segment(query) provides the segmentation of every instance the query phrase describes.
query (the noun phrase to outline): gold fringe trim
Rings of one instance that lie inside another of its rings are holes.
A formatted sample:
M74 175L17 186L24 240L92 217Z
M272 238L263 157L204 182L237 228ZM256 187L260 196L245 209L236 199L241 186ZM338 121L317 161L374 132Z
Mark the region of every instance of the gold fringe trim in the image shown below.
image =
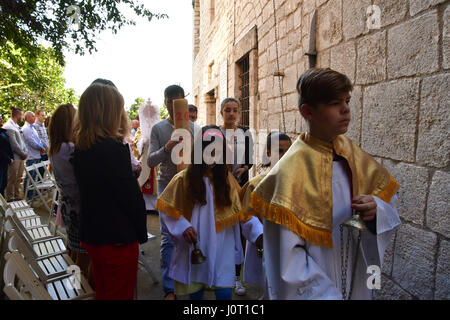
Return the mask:
M329 248L333 248L332 234L330 231L309 226L298 219L293 212L283 207L270 203L255 193L252 193L250 204L251 208L262 215L268 220L277 224L283 225L308 242L315 245L321 245Z
M241 214L241 218L240 221L245 222L249 221L253 216L257 216L256 215L250 212L245 212L243 211L239 214Z
M391 199L396 192L397 192L400 187L400 186L392 176L393 175L390 175L390 179L388 185L378 194L376 196L385 202L388 203L392 200Z
M240 211L235 214L224 219L220 221L216 221L215 225L216 227L216 232L219 232L227 229L234 226L241 221L243 221L244 217L243 213L244 212Z
M157 199L156 209L173 218L178 219L176 220L180 219L180 216L184 215L183 212L171 206L164 202L160 199Z
M247 217L242 211L240 211L220 221L216 221L215 225L216 229L216 233L222 231L234 226L241 221L248 221ZM160 199L157 200L156 209L169 216L178 220L183 215L189 222L190 218L183 214L183 212L169 205Z

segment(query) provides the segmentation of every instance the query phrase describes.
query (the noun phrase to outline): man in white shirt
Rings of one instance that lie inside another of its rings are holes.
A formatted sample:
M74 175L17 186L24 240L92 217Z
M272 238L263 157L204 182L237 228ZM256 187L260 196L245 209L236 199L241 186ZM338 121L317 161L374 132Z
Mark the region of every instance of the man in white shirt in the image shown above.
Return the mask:
M41 155L46 152L44 145L39 137L38 133L34 125L35 120L35 116L33 112L27 111L24 116L25 118L25 123L22 128L26 144L29 151L29 157L26 162L27 167L33 164L41 162ZM24 193L28 182L28 178L29 177L25 176L24 185ZM32 192L27 192L29 193L25 196L29 201L32 197ZM31 171L31 175L34 180L36 174L35 171Z

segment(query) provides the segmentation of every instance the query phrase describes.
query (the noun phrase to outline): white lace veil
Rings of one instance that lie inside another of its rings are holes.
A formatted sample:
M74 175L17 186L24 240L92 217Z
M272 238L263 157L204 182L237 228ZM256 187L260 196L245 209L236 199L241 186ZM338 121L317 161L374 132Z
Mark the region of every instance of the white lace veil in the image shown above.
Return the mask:
M160 107L154 105L150 99L149 99L143 103L142 103L139 109L139 119L141 131L141 136L138 141L137 146L139 152L141 155L145 147L149 143L152 126L161 120L160 113Z

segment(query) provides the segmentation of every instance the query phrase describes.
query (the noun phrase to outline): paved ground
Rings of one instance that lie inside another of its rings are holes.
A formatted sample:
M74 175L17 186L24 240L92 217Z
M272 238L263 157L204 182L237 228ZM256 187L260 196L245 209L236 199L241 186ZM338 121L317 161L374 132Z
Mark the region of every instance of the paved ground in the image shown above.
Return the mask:
M155 215L147 215L147 227L148 231L156 236L155 239L141 246L144 251L144 256L150 264L153 272L159 281L157 284L153 284L151 279L147 272L142 268L139 269L138 276L138 300L157 300L163 298L163 293L161 281L160 266L160 242L161 238L160 231L159 216ZM245 296L238 296L233 293L233 300L255 300L262 296L263 292L261 289L256 286L246 284L247 292ZM205 294L205 299L215 299L214 293L206 291ZM187 297L179 297L179 299L187 299Z
M163 299L163 293L160 269L160 242L161 238L160 231L159 216L155 215L147 215L147 225L148 231L156 236L154 239L142 245L141 248L144 252L144 257L150 265L152 271L157 279L158 283L153 283L151 277L143 267L140 267L138 272L137 295L137 300L159 300ZM233 300L255 300L262 296L263 292L261 289L256 286L246 284L247 292L245 296L238 296L233 293ZM48 222L48 212L47 212L41 208L35 208L35 212L41 215L43 223ZM214 293L206 291L204 299L208 300L215 299ZM4 244L1 253L2 260L0 264L1 271L3 270L4 259L3 258L6 244ZM3 286L2 276L3 272L1 272L0 281L2 288ZM182 296L178 299L184 300L187 299L187 296ZM2 299L2 290L0 290L0 299Z

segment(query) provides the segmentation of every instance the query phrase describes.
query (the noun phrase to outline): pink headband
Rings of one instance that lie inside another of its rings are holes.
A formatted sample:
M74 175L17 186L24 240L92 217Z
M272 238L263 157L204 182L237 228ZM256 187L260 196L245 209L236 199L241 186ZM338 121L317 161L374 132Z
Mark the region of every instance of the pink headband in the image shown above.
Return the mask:
M207 131L202 135L202 139L207 136L215 136L220 137L223 141L224 139L224 138L223 134L217 131L209 130Z

